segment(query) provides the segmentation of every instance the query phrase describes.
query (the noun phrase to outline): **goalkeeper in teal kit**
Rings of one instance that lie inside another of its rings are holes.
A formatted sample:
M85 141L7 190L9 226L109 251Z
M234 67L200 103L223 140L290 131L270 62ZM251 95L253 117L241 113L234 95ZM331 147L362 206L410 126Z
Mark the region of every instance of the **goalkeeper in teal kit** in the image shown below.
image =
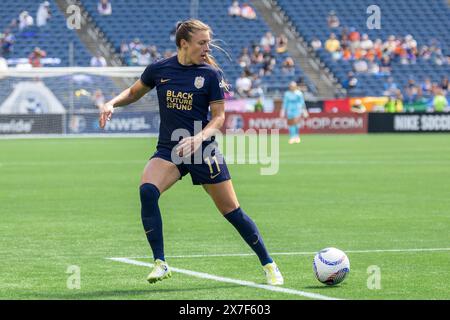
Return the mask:
M308 117L309 115L306 108L304 98L302 93L297 87L296 81L289 84L289 90L285 92L283 99L283 103L281 113L281 118L286 117L289 128L289 144L300 143L300 138L299 134L300 126L299 121L300 123L301 116Z

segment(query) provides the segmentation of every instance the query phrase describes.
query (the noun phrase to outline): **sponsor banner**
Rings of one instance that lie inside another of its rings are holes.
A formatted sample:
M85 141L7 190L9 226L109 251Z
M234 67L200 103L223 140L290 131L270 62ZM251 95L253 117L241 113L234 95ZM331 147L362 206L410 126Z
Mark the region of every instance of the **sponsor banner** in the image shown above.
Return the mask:
M80 134L105 133L109 134L114 133L153 133L157 134L159 130L159 121L160 123L159 113L155 111L156 112L118 112L114 113L111 120L107 122L105 128L101 129L99 126L98 117L97 113L88 114L78 113L67 115L66 132L69 134Z
M59 114L51 114L29 115L6 115L0 114L0 135L19 134L63 134L63 115Z
M337 113L341 113L350 112L350 100L347 98L343 99L337 99L325 100L323 103L323 110L324 112Z
M358 98L351 98L349 99L350 103L350 107L354 105L356 100L360 100L361 104L365 106L367 112L378 111L384 111L384 107L385 105L388 101L388 97L360 97Z
M401 113L403 114L387 113L380 114L372 113L369 116L369 132L450 132L450 114L446 113Z
M302 118L300 122L300 133L367 133L367 114L343 113L313 113L307 118ZM278 129L281 134L288 133L287 119L279 117L279 113L227 113L225 123L223 129L229 132L252 129L258 131L262 129Z

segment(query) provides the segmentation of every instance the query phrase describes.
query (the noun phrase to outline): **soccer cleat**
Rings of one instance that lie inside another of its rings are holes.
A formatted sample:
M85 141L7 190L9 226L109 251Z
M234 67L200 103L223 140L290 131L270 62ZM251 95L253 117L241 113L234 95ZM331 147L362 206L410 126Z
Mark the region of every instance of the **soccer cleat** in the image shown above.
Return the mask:
M290 138L288 143L291 144L295 143L295 138Z
M150 283L154 283L171 277L172 275L168 265L166 262L156 258L155 263L153 269L149 275L148 274L147 281Z
M300 137L296 137L294 140L294 143L300 143L301 141Z
M270 285L282 285L284 284L284 280L282 275L278 267L275 262L273 262L267 264L263 266L263 270L264 270L266 276L267 282Z

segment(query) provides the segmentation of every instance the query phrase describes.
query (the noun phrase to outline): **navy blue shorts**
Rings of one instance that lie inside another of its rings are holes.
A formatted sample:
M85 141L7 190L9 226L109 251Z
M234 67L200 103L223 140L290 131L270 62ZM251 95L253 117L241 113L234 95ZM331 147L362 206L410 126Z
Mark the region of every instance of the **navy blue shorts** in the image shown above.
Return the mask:
M171 155L171 149L163 147L158 147L157 150L150 159L155 158L160 158L173 163L176 164L181 176L180 181L186 174L190 173L193 185L212 184L216 184L231 179L225 160L222 154L216 149L208 156L201 159L201 163L195 163L192 157L190 162L188 161L178 164L173 161Z

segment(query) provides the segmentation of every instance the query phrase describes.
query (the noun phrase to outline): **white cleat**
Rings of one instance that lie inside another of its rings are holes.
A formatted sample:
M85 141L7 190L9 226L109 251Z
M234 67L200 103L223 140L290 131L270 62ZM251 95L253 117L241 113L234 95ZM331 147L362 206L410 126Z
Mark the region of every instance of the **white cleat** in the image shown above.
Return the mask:
M263 269L265 273L267 281L267 284L272 285L282 285L284 284L284 280L282 275L278 267L275 262L273 262L267 264L263 266Z
M172 275L168 265L166 262L156 258L155 263L153 269L149 275L148 274L147 281L150 283L154 283L158 281L162 281L163 280L171 277Z

